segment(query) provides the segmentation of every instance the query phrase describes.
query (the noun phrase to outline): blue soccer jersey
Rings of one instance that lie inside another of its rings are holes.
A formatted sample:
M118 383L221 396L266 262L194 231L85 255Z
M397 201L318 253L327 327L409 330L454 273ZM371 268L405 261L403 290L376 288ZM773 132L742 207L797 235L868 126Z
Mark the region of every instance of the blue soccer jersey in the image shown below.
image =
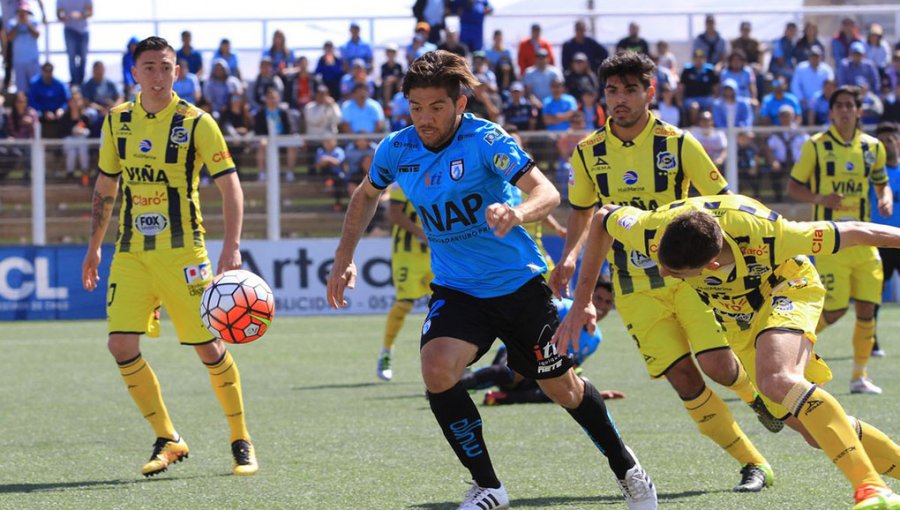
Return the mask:
M599 325L597 325L593 334L589 333L585 327L581 329L579 337L579 347L577 353L574 349L574 345L570 344L568 352L574 356L577 365L582 365L587 358L596 351L602 341L602 334ZM572 300L568 299L558 299L554 298L553 302L557 309L560 321L564 319L573 304Z
M514 185L520 177L532 169L535 163L515 140L496 124L464 113L457 131L447 145L436 151L425 148L413 126L389 134L378 147L368 177L373 187L384 189L396 180L418 213L431 249L434 283L480 298L487 298L510 294L536 275L544 273L547 267L535 243L519 225L503 238L495 236L485 219L485 208L494 203L507 203L511 198L507 183Z

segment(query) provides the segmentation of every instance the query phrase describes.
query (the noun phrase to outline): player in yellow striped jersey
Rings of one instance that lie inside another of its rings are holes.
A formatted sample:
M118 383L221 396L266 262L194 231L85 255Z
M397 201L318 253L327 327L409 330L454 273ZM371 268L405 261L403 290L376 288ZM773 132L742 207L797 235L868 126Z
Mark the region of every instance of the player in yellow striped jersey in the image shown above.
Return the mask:
M389 221L393 224L392 233L392 279L396 294L394 303L388 313L381 352L379 354L376 373L381 380L390 381L393 375L391 364L393 344L416 300L431 294L430 283L432 279L430 255L426 237L415 208L395 182L390 188Z
M741 365L730 348L714 315L689 287L679 280L663 277L655 261L616 242L609 257L618 310L643 359L652 378L666 378L681 399L686 410L700 431L741 464L741 479L735 491L759 491L773 482L772 469L736 422L727 405L706 383L700 370L718 383L730 388L759 414L761 422L775 433L784 425L769 415ZM588 230L595 205L626 204L642 209L651 209L685 197L691 184L705 194L728 194L728 185L700 144L689 134L656 118L648 109L656 91L652 83L656 68L648 57L632 52L623 52L603 62L600 72L605 86L609 115L606 126L594 132L578 144L571 158L572 172L569 184L569 200L573 210L568 222L568 233L560 264L551 276L550 285L558 295L566 290L577 260L581 236Z
M878 209L882 216L890 217L893 206L893 198L885 171L885 148L879 140L862 132L858 126L863 111L859 89L851 86L837 88L829 100L829 113L832 124L827 131L815 135L803 145L800 157L792 170L788 190L789 195L796 200L813 204L813 220L870 221L869 185L874 185ZM881 394L882 390L870 381L866 369L875 339L875 308L881 301L883 270L878 250L870 246L859 246L834 254L816 254L816 267L827 291L823 313L819 325L819 331L836 321L847 312L850 298L854 299L856 319L852 340L854 361L850 384L851 393Z
M211 116L178 97L171 89L178 70L174 50L163 38L151 37L140 42L135 51L132 72L142 91L133 102L126 102L112 109L104 122L98 176L94 187L90 244L82 268L83 286L91 292L97 287L102 245L121 179L123 193L116 247L110 271L107 302L108 348L118 364L129 393L158 436L150 460L141 468L144 476L153 476L189 455L188 446L175 429L162 398L158 380L140 351L140 335L158 336L155 309L161 304L166 307L181 343L192 346L209 371L211 383L229 423L234 475L253 475L259 467L245 422L240 376L236 364L220 339L212 338L199 318L200 297L213 276L205 245L198 191L200 169L205 165L223 196L225 235L216 273L241 267L239 246L243 213L243 195L235 166L220 130Z
M651 212L632 207L604 206L594 217L572 306L554 338L557 348L564 351L585 325L590 331L596 323L590 295L603 258L615 242L638 252L659 264L661 274L682 279L713 309L726 330L728 340L764 396L764 402L771 412L803 435L810 445L820 448L843 473L854 487L855 510L900 510L900 498L887 487L879 474L900 478L900 448L889 437L868 423L847 415L835 398L819 386L832 378L827 365L814 353L816 325L825 300L825 290L807 256L832 253L858 246L900 247L900 228L861 222L791 222L752 199L742 196L708 196L676 201Z

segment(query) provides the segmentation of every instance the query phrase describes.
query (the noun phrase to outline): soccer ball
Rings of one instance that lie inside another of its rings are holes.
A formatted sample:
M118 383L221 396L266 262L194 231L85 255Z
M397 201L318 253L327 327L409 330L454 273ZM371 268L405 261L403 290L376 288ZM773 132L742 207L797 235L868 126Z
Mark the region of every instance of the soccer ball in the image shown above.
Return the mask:
M237 269L224 272L216 276L204 292L201 299L200 313L203 324L215 337L229 343L248 343L260 338L266 331L274 316L275 306L274 297L270 288L262 278L249 271Z

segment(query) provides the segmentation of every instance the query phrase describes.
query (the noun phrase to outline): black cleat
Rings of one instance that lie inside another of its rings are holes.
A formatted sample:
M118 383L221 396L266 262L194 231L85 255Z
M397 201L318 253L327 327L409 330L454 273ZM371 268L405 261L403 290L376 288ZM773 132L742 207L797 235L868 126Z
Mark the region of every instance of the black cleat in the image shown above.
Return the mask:
M774 417L767 408L760 395L756 394L753 402L749 404L757 416L758 421L768 430L773 433L779 433L784 427L784 422L781 420Z
M736 492L760 492L763 488L771 486L774 482L774 472L768 464L747 464L741 470L741 482L732 489Z

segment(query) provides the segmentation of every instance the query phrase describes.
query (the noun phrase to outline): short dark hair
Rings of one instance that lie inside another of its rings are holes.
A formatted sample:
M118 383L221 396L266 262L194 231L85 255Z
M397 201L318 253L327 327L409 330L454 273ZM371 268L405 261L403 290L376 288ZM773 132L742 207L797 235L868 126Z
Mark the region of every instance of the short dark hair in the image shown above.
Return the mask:
M646 88L650 87L655 78L656 66L650 58L642 53L627 50L618 53L604 60L601 65L599 71L599 77L602 82L607 82L611 77L616 76L623 78L629 76L638 78L642 85Z
M833 110L835 104L839 95L844 94L848 94L853 99L857 109L862 107L862 99L859 87L850 85L844 85L837 88L831 95L829 99L829 111Z
M133 54L133 60L136 64L141 54L147 51L162 51L167 49L173 53L173 56L176 52L175 49L163 38L155 36L151 36L139 42Z
M444 50L438 50L425 53L411 64L403 81L403 94L408 98L411 90L417 88L429 88L433 87L445 89L451 99L455 102L462 93L462 87L473 89L478 85L478 81L473 75L466 60L462 57Z
M606 290L611 293L613 293L613 289L611 281L605 276L601 274L598 278L595 286L595 290L601 288Z
M876 136L882 134L897 135L900 130L897 124L893 122L886 121L878 124L875 131Z
M663 266L677 270L702 268L717 256L721 250L723 239L722 231L715 218L711 215L701 211L689 211L677 217L668 224L661 239L658 253L659 259Z

